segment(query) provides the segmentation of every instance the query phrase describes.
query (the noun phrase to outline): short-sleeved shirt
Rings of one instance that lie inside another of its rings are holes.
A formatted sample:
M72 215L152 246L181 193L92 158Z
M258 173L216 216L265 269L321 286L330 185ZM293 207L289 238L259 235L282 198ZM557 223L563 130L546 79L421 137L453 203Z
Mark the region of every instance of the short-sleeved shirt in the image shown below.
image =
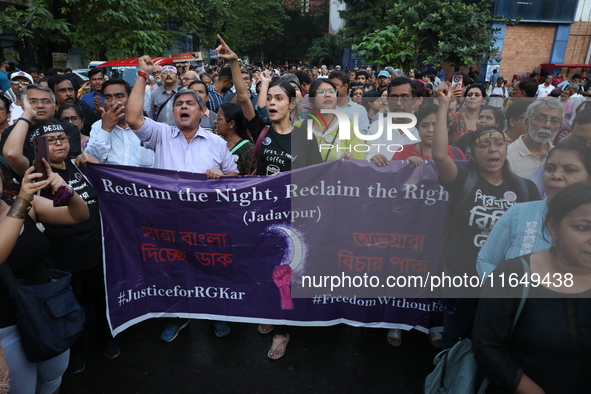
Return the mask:
M515 174L524 178L530 179L536 172L546 162L546 157L541 159L535 154L529 151L523 140L525 135L522 135L507 147L507 155L506 160L509 162L511 171ZM553 148L553 144L549 143L548 151Z
M154 121L144 116L144 125L134 132L143 143L145 148L153 150L155 154L154 167L164 169L201 173L205 173L208 169L220 169L225 175L229 172L239 172L225 141L218 136L208 132L200 127L189 143L184 135L177 127Z
M70 160L65 160L66 168L61 170L52 166L53 171L62 177L87 204L90 215L89 219L81 223L64 226L45 224L45 234L51 243L51 249L50 256L53 267L73 273L79 271L92 268L102 264L102 242L101 223L98 202L98 193ZM46 189L41 192L42 197L52 198L51 193Z
M262 143L258 152L257 161L257 175L272 175L278 172L283 172L298 168L304 167L322 162L318 146L315 138L310 140L307 139L307 131L301 128L295 127L291 133L287 134L279 134L270 126ZM248 122L248 128L256 141L266 125L257 113L253 119Z
M208 100L206 104L207 108L211 110L212 111L217 113L220 107L223 102L224 97L219 93L215 89L212 84L207 87L208 91Z
M442 184L449 191L452 209L457 209L452 218L448 229L449 235L446 239L446 243L444 247L444 257L446 267L451 267L451 271L457 274L477 275L476 266L477 255L497 220L513 205L520 202L539 200L539 194L533 182L525 180L528 190L527 198L517 181L511 178L505 180L498 186L493 185L477 174L475 184L466 200L460 195L464 185L468 178L469 170L463 167L458 167L457 177L449 184Z

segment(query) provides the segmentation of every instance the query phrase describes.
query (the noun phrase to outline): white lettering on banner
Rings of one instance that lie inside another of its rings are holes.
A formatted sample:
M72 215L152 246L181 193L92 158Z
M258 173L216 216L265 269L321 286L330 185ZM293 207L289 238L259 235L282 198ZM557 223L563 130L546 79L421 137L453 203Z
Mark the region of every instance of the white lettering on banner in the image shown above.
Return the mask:
M384 131L384 122L386 126L387 139L392 141L394 132L400 130L410 139L414 141L419 141L409 130L415 126L417 122L416 117L410 113L388 112L386 115L386 122L383 121L383 113L378 114L379 117L377 121L379 126L376 134L370 135L363 134L359 131L358 118L358 114L354 115L353 131L357 137L365 141L371 141L376 140L381 137ZM351 139L350 126L350 120L347 114L342 111L335 109L320 109L321 114L332 114L336 116L339 124L339 139L346 140ZM313 119L308 119L307 126L307 137L309 141L315 138L313 130ZM401 119L410 119L410 123L399 123Z

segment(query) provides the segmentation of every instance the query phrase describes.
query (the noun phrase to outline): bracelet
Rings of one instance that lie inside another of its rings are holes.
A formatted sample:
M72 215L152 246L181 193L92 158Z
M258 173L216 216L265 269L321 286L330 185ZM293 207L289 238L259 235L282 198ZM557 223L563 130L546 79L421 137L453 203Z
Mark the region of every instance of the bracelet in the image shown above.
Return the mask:
M17 120L17 121L22 120L28 123L30 127L32 125L31 121L28 119L24 117L19 117Z
M30 202L19 196L17 196L14 202L11 206L7 214L7 217L11 217L17 219L25 219L28 213L32 206Z
M142 71L138 71L137 73L138 77L144 78L147 81L149 81L150 78L148 74L147 74Z
M73 190L66 186L62 184L53 196L53 207L69 206L71 200L74 195Z

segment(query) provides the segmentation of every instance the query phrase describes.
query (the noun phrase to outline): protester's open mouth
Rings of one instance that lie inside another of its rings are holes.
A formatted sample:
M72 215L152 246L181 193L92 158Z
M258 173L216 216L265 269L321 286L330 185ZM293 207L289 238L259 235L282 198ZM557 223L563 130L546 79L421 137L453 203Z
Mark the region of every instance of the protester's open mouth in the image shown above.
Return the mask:
M492 164L498 164L500 163L500 159L498 158L492 158L488 159L488 162Z
M269 109L268 112L270 114L275 114L279 112L275 109Z

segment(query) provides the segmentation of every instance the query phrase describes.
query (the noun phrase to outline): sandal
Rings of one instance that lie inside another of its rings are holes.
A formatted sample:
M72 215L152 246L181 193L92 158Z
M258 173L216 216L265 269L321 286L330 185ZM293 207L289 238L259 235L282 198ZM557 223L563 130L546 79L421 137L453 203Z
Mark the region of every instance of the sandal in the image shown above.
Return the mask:
M274 337L273 340L272 345L267 355L271 360L277 360L284 356L287 348L287 344L289 343L290 339L289 333L278 338ZM282 344L283 346L283 351L279 354L278 350Z
M439 332L429 332L428 337L430 342L433 347L438 348L443 348L442 332L437 331Z
M395 347L399 347L401 344L401 329L390 329L388 332L387 336L387 340L390 345Z
M269 333L274 330L274 325L263 324L259 324L261 325L258 325L257 331L261 334L265 335Z

